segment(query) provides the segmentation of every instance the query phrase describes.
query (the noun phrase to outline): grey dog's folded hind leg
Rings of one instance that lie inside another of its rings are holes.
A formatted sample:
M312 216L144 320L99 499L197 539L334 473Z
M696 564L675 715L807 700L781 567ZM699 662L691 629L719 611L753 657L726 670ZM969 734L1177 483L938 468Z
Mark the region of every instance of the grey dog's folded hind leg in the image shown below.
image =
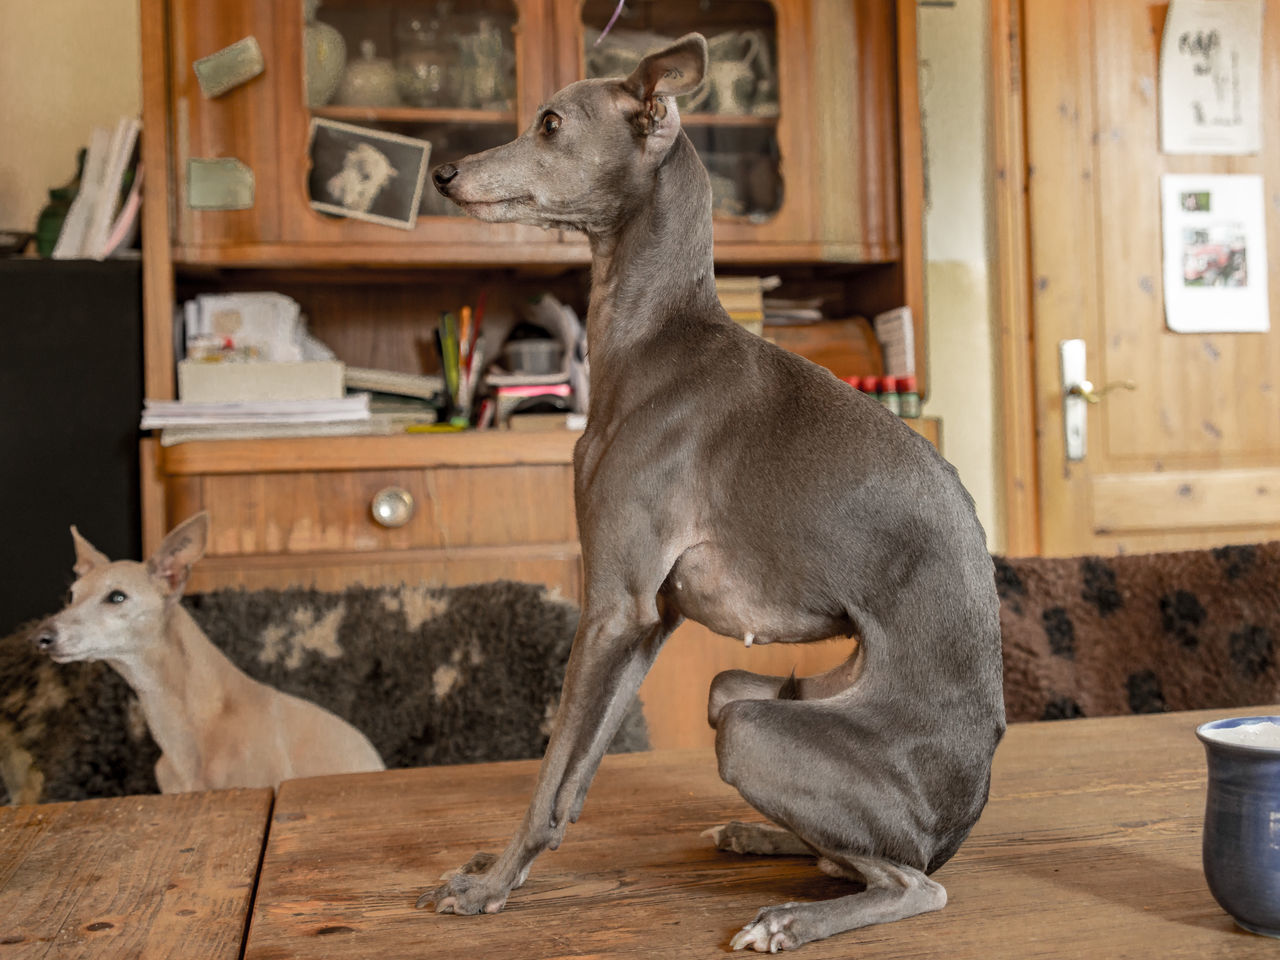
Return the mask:
M705 830L702 835L711 838L719 850L741 854L795 856L815 855L815 851L789 830L772 824L733 821Z

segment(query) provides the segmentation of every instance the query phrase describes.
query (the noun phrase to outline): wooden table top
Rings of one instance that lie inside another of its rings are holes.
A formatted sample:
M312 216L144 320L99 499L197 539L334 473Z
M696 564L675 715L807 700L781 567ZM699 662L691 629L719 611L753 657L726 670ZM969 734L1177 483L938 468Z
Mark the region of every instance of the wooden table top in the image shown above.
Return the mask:
M154 795L19 807L0 807L0 959L59 957L173 958L177 960L234 960L239 957L272 803L272 790L260 789L160 796Z
M497 916L447 917L413 908L417 896L478 849L499 851L524 813L538 764L526 762L408 770L287 782L277 795L245 955L250 960L479 956L497 958L710 957L727 951L729 938L765 904L842 896L850 885L818 873L811 858L746 857L715 851L699 832L729 818L760 819L718 776L710 750L608 756L602 765L579 823L571 827L562 848L539 857L526 884ZM1279 712L1276 708L1020 724L1011 729L996 756L991 802L967 843L935 876L949 890L950 904L940 912L803 946L806 960L905 958L1218 958L1276 957L1275 941L1240 931L1212 900L1201 871L1200 848L1206 777L1203 750L1192 731L1203 720L1252 712Z

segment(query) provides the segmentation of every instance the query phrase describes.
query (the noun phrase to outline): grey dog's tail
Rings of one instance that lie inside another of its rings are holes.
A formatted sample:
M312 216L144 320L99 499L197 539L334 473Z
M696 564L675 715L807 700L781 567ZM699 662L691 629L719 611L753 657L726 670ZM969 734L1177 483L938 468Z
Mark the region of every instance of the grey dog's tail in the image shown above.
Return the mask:
M788 678L781 686L777 695L777 699L782 700L801 700L798 683L794 668Z

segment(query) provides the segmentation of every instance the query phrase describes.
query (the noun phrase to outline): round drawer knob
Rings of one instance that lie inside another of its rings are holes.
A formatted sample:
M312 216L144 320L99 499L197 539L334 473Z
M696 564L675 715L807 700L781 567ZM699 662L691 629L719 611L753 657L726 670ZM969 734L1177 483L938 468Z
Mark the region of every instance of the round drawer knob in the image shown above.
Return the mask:
M387 528L394 528L402 526L409 522L413 514L415 505L412 495L407 491L398 487L387 487L377 492L371 500L371 512L376 522Z

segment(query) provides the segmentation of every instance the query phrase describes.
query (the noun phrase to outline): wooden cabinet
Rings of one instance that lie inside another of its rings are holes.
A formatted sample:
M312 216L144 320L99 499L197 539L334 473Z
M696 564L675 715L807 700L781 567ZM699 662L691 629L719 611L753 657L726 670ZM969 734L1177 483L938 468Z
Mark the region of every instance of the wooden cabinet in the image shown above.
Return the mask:
M431 165L509 140L528 124L539 102L557 88L589 74L586 52L615 5L603 0L492 0L468 5L459 30L491 16L508 32L515 71L511 100L497 107L306 104L303 2L171 0L146 4L168 18L172 70L163 114L171 145L173 254L180 264L267 265L304 262L365 264L586 264L590 256L581 237L514 224L484 224L455 214L428 186L417 227L406 231L316 212L310 207L307 184L311 118L322 117L420 137L433 143ZM806 0L735 0L704 9L675 0L631 2L613 37L671 37L699 28L712 40L713 70L706 88L728 85L722 67L745 69L743 57L764 65L775 105L760 113L689 106L684 125L709 166L717 189L716 252L721 264L823 263L898 266L904 255L903 216L918 217L920 183L900 177L900 132L916 124L914 103L899 110L900 81L913 93L914 50L899 37L907 18L892 3L864 0L837 4ZM423 7L391 0L326 0L318 17L341 26L350 61L364 41L382 58L393 52L400 17ZM194 211L186 204L188 160L234 156L253 172L257 192L252 210ZM267 64L263 75L213 100L203 98L190 63L250 34L257 38ZM761 48L758 54L722 43L741 37Z
M548 75L553 60L542 45L552 34L548 5L540 0L497 0L468 6L473 15L506 11L518 83L509 108L440 107L424 108L398 104L359 106L331 103L308 107L305 85L303 4L301 0L214 2L175 0L167 4L174 66L166 120L171 136L174 184L173 251L177 263L268 266L285 263L418 264L522 262L559 256L558 235L518 224L484 224L451 212L426 184L423 214L414 230L398 230L356 219L328 216L311 208L307 181L312 118L317 117L425 138L434 145L429 164L447 161L451 141L454 156L510 140L526 123L541 96L553 88ZM256 181L255 205L250 211L191 211L187 205L186 169L189 158L238 157L252 170ZM267 64L263 75L211 101L202 96L190 63L248 35L256 36ZM344 27L348 63L360 57L359 45L367 39L379 59L386 59L397 12L417 10L411 3L329 1L319 12Z
M144 89L146 394L159 400L175 396L173 307L197 292L278 289L300 302L314 333L351 365L431 373L428 343L435 317L487 291L490 310L515 310L522 299L544 289L585 312L590 256L582 237L515 225L486 224L455 215L428 191L414 228L403 229L322 214L311 207L308 183L310 130L315 117L428 139L432 165L509 139L530 122L541 99L598 66L591 40L615 5L612 0L475 0L451 6L464 19L449 30L472 32L483 17L498 25L513 72L509 91L487 102L426 102L366 105L306 103L304 0L142 0ZM685 126L716 178L716 269L727 274L778 274L784 297L820 296L834 322L789 339L822 357L853 355L857 373L877 373L850 319L907 304L916 316L917 367L924 385L922 195L916 86L915 4L908 0L725 0L709 6L665 0L630 0L616 30L672 36L697 28L710 37L720 65L713 97L681 108ZM506 577L550 583L572 600L581 597L580 557L572 507L572 434L481 433L185 443L162 448L155 436L143 439L145 547L152 550L169 528L199 508L212 513L212 544L190 583L194 589L419 581L454 584ZM747 665L742 647L712 657L686 628L658 665L664 693L645 688L665 720L661 743L700 743L702 705L686 697L658 700L729 665ZM424 6L400 0L322 0L318 17L343 33L349 58L367 38L379 56L393 56L404 13ZM254 177L254 204L243 211L192 210L187 179L190 160L236 158ZM191 63L250 35L257 39L266 67L260 75L212 100L201 95ZM391 530L374 521L370 502L387 487L405 491L415 503L410 521ZM749 101L730 91L747 63L765 64L752 82L767 88ZM831 647L796 652L801 672L832 661ZM779 662L793 652L781 647L767 654Z
M280 105L274 76L261 77L210 100L201 95L192 63L245 37L254 35L265 52L276 48L274 4L269 0L249 0L226 4L179 2L168 4L143 4L143 31L167 24L168 32L158 47L143 44L143 54L151 81L146 96L147 149L155 156L155 122L163 122L167 149L165 172L172 185L172 195L165 198L172 243L180 258L187 254L198 260L202 250L212 259L216 250L278 243L280 235L276 153ZM255 204L248 210L193 210L188 204L188 162L192 159L236 158L250 170L255 180ZM149 204L156 191L148 191Z

